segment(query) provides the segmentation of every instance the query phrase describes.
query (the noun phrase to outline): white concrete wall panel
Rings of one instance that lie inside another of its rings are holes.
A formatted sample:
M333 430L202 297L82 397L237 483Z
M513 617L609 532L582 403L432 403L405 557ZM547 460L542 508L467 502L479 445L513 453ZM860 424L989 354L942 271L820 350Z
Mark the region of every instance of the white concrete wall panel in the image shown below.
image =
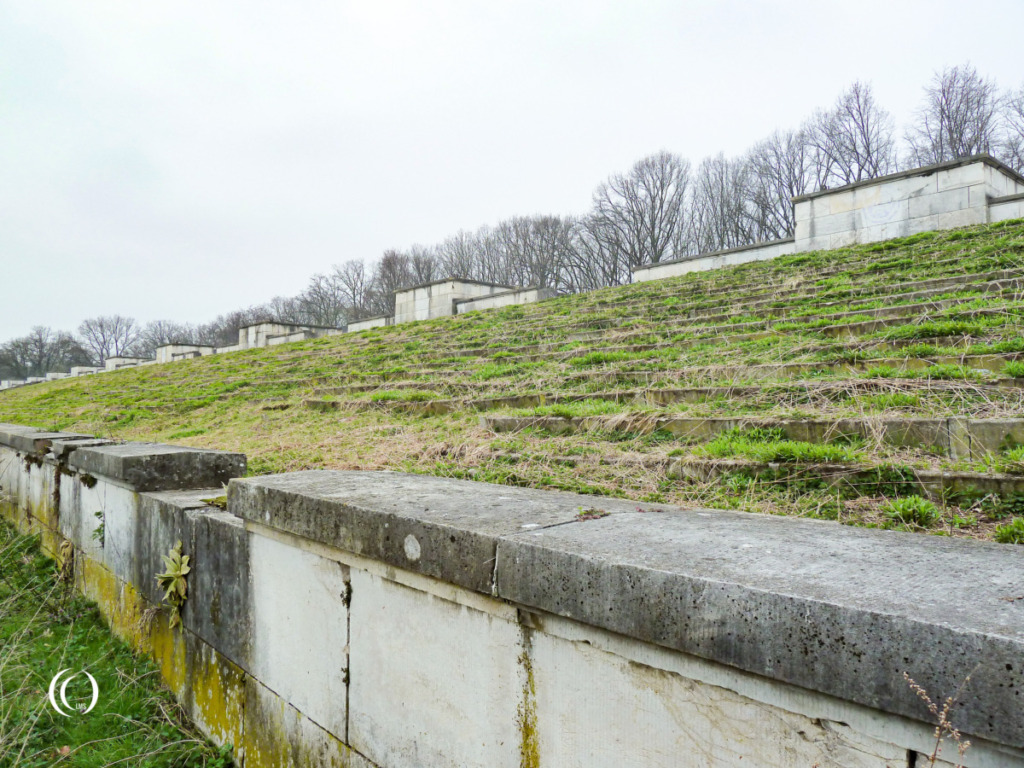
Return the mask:
M314 722L341 738L345 738L347 711L348 639L348 569L337 562L262 535L250 534L250 557L253 628L251 670L255 677Z
M350 723L350 745L375 763L390 768L504 768L520 767L520 732L516 724L524 683L520 657L520 631L515 623L393 582L367 572L352 569Z

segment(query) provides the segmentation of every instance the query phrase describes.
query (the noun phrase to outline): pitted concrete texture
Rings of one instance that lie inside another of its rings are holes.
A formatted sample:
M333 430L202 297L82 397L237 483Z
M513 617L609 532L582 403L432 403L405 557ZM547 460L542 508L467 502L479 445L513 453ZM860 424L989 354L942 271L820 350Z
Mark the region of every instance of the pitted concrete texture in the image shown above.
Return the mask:
M831 523L712 510L689 510L397 473L316 471L232 481L229 510L250 520L547 612L843 699L928 723L929 714L901 676L905 670L938 699L953 694L972 670L967 707L956 713L961 730L1007 746L1024 747L1024 673L1024 549L1010 546L844 527ZM579 511L598 510L582 519Z
M287 474L235 480L229 484L229 511L244 518L412 571L445 580L476 591L491 594L496 543L500 537L576 520L580 507L590 507L594 500L572 494L524 489L411 474L384 472L305 471ZM635 505L617 501L617 508L624 511Z
M146 443L126 443L78 449L69 457L68 465L74 469L125 483L137 491L154 491L193 488L212 488L224 485L232 478L244 475L246 470L246 458L244 454L210 450L201 450L176 446Z
M102 438L78 437L62 437L64 438L53 439L49 447L49 453L56 458L60 460L66 459L71 453L80 448L87 447L92 447L115 444L118 441Z
M0 426L0 443L23 453L43 454L49 451L55 441L69 442L91 440L94 436L70 433L43 431L35 428L4 424Z
M967 699L973 704L955 713L961 730L1014 747L1024 746L1024 693L1024 550L1009 546L843 527L828 523L718 511L636 512L505 538L498 545L497 590L500 597L772 678L927 722L928 714L901 676L905 670L938 699L952 695L973 670Z

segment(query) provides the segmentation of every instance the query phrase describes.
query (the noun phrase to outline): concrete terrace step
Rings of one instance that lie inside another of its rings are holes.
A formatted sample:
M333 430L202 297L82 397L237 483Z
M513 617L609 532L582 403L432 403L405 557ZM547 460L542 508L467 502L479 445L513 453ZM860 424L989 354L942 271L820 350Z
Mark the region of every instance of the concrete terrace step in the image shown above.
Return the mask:
M830 301L821 302L820 295L834 293L836 289L825 292L817 284L803 285L790 289L766 291L756 294L746 294L741 291L734 291L723 296L721 301L715 304L688 309L684 306L666 315L684 316L692 320L704 314L720 313L719 307L726 306L736 308L731 314L737 314L766 308L790 306L804 299L816 300L823 306L834 305L868 297L921 298L966 285L1024 278L1024 269L1000 269L976 273L967 273L899 283L867 282L843 291L842 296ZM635 301L600 304L596 302L581 308L572 315L575 319L592 311L605 312L618 307L627 307L633 309L637 315L644 313L644 317L650 317L652 307L657 307L654 297L650 297L645 305L639 308ZM674 298L670 293L662 298ZM523 323L524 329L531 326L527 323ZM542 322L541 318L536 318L536 322Z
M638 310L634 316L582 321L577 316L568 324L549 324L549 330L570 330L600 328L622 328L628 319L642 319L646 323L658 322L661 328L695 326L695 321L722 323L736 327L745 323L729 323L730 318L763 317L763 321L745 321L751 323L763 322L808 321L821 317L864 314L881 316L914 306L909 304L870 309L848 309L854 298L863 300L872 296L883 297L898 301L924 300L933 296L941 296L951 291L949 284L930 289L898 294L862 294L856 297L831 302L811 301L798 301L796 297L779 307L773 305L780 303L775 299L754 305L744 302L743 297L736 297L728 305L731 311L723 312L717 307L680 312L652 313ZM1018 273L1011 277L988 279L995 275L1005 275L1008 270L971 277L984 278L977 281L966 281L955 283L961 292L973 291L976 295L947 299L954 303L966 302L987 293L1004 295L1008 298L1016 298L1024 288L1024 276ZM802 311L798 316L786 310L798 302ZM823 311L814 313L803 312L808 305ZM937 306L923 301L920 306ZM841 309L841 312L829 312L828 309ZM812 293L803 298L811 298Z
M726 418L692 418L645 413L608 416L588 416L575 418L480 416L480 427L499 433L537 428L556 435L590 431L628 432L646 435L661 430L689 442L708 441L726 432L759 428L780 429L787 439L806 443L823 444L852 438L895 446L923 449L933 454L953 459L981 460L990 455L997 454L1008 445L1024 444L1024 419L921 418L889 417L829 419L762 419L742 417Z
M877 495L880 486L890 486L888 495L903 495L916 494L942 503L961 498L975 499L991 494L1003 497L1024 496L1024 474L1009 474L935 470L865 464L801 464L781 462L756 462L739 459L703 459L688 457L670 460L665 474L671 479L702 483L719 481L724 478L737 475L755 478L764 482L791 484L819 480L831 486L868 495Z
M502 396L489 388L490 396L441 398L428 400L387 399L383 400L360 399L343 401L307 399L302 403L308 408L324 411L346 408L392 410L424 415L432 415L511 408L533 408L548 405L594 401L666 406L684 403L695 404L723 401L722 409L741 407L755 400L760 406L767 398L786 406L804 405L814 402L838 402L855 395L886 393L945 394L960 396L983 393L990 397L988 415L993 415L995 401L1006 400L1001 415L1015 414L1023 410L1024 379L1007 379L985 384L951 381L872 379L839 381L808 381L780 384L733 387L653 388L588 392L584 393L553 390ZM387 391L372 386L359 392L368 393ZM345 394L353 394L345 388L335 388Z
M947 311L976 298L972 296L961 299L947 299L942 301L855 312L801 316L797 322L807 326L798 328L778 328L784 321L777 319L720 325L705 325L676 321L658 324L658 331L669 343L677 340L669 337L674 331L687 330L700 334L690 337L693 341L713 339L728 343L730 339L755 339L779 334L786 335L807 334L834 338L851 337L872 333L884 328L919 324L923 322L948 320ZM432 351L429 357L438 358L447 356L470 357L486 357L494 354L537 355L564 351L576 354L586 348L564 350L565 345L585 341L627 342L632 338L648 338L654 334L650 328L607 333L602 330L578 334L572 338L549 343L512 346L506 345L457 349L438 348ZM958 315L958 319L969 318L1000 317L1015 318L1012 306L966 310ZM874 319L851 323L841 322L844 317L866 316L874 315ZM824 326L813 324L821 319L834 319L836 324ZM751 333L735 333L746 330Z

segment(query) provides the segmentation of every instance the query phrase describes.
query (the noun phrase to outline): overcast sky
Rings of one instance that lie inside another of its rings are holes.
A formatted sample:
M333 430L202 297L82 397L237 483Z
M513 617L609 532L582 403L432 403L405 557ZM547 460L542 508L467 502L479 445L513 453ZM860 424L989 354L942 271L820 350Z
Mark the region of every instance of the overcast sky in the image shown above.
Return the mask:
M219 313L301 291L310 275L351 258L376 259L384 249L437 242L451 234L519 214L584 212L596 184L650 153L664 148L697 161L720 150L734 155L777 128L793 127L856 79L867 80L899 123L909 118L934 70L968 61L1006 87L1024 82L1024 3L881 0L785 2L543 0L254 2L0 0L0 342L41 324L72 330L86 317L117 312L146 320L208 321Z

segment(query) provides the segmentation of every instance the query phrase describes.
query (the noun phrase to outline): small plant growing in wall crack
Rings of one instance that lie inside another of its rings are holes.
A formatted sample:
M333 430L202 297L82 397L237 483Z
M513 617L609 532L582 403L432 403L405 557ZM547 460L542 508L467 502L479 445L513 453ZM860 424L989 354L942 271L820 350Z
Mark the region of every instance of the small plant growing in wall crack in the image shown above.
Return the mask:
M100 547L103 547L105 542L105 527L104 512L101 510L94 513L94 516L100 521L98 526L93 531L91 535L94 540L98 541Z
M582 521L598 519L608 516L610 513L604 510L591 507L587 507L579 506L577 513L577 520Z
M162 556L167 571L156 575L159 586L165 590L164 600L171 608L170 628L173 629L181 624L180 610L187 597L187 585L186 576L191 570L189 564L189 556L182 554L182 542L178 540L167 556Z

